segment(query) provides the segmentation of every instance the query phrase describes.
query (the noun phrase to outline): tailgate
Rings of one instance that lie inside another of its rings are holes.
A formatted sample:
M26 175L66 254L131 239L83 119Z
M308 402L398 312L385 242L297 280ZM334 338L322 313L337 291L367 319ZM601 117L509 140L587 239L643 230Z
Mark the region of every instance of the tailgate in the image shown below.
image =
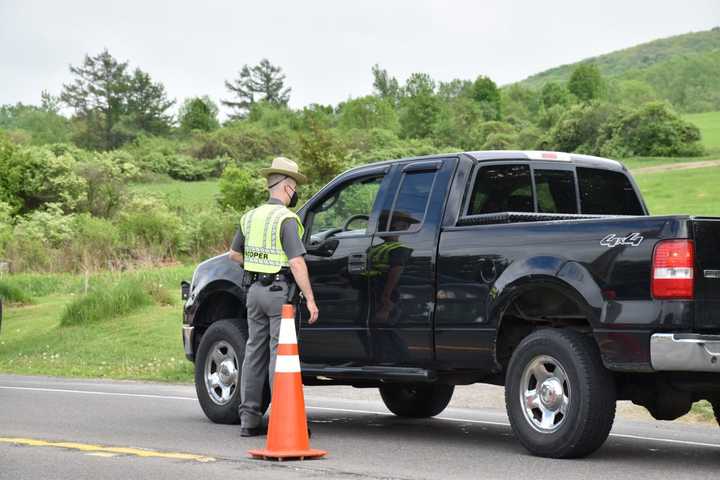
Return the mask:
M698 268L696 275L695 290L696 305L695 320L695 327L699 329L714 329L720 331L720 218L707 218L697 217L692 219L693 225L693 231L696 250L696 260Z

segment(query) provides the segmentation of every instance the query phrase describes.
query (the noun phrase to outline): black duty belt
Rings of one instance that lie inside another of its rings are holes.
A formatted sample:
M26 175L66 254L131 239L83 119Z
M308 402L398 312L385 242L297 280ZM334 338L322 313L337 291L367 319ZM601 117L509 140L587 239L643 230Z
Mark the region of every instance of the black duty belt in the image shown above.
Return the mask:
M257 273L255 272L251 273L251 282L253 283L258 282L265 286L269 285L275 281L285 281L289 283L293 281L292 277L289 272L284 272L283 271L276 273L272 274L264 273Z

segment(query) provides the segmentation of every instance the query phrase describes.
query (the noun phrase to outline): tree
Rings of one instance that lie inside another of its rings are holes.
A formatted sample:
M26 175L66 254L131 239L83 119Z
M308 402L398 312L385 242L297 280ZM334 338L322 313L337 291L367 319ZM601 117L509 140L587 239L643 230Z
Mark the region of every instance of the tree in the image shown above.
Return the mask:
M48 113L59 114L60 107L61 103L60 97L51 94L46 90L42 90L41 95L41 104L40 109L43 111Z
M243 66L239 73L239 78L232 81L225 81L225 86L237 98L230 100L221 100L222 104L235 110L232 116L242 118L256 101L263 101L275 105L287 105L290 97L291 87L285 87L285 76L279 66L274 66L266 59L262 59L259 64L251 67L247 64Z
M601 98L605 91L605 82L600 71L596 65L592 63L583 63L576 67L572 73L567 86L568 90L578 98L582 102L589 102L593 100Z
M216 129L220 126L217 117L219 111L217 105L207 96L187 98L180 108L178 114L181 129L185 131L199 130L204 131L211 131Z
M29 134L30 138L29 143L36 145L65 142L69 141L72 132L69 120L57 112L55 106L45 103L45 98L41 107L26 105L19 103L15 106L7 105L0 106L0 128L15 134L22 133Z
M556 82L549 82L542 86L541 93L540 93L543 106L547 109L556 105L560 105L567 106L570 102L570 97L569 92L565 86Z
M126 112L131 127L141 132L160 135L165 134L169 131L173 120L171 115L167 114L167 110L175 104L175 100L168 100L163 83L153 82L149 74L136 67L129 81L126 102Z
M425 138L431 134L439 111L439 102L435 94L435 83L427 73L413 73L407 81L402 91L400 121L402 135L407 138Z
M350 100L346 102L340 107L339 126L344 129L350 129L355 128L367 130L374 128L379 128L394 131L398 131L399 127L397 114L391 103L387 100L373 96L368 96Z
M309 131L301 136L300 143L300 159L301 169L310 180L312 185L311 189L315 191L328 182L345 168L342 146L332 130L323 129L312 121L309 126Z
M258 205L266 199L267 195L266 185L262 177L247 169L229 163L223 172L219 182L219 194L216 200L222 209L231 208L239 212L243 212Z
M469 89L469 97L485 107L486 115L486 120L499 120L501 111L501 99L499 90L494 81L487 77L480 74Z
M375 94L384 99L389 100L394 104L398 101L400 94L400 89L398 81L393 77L389 76L387 70L381 69L379 65L375 64L372 68L373 80L373 86L375 90Z
M71 65L70 72L76 77L72 83L63 85L63 90L60 97L64 103L75 110L77 115L84 120L88 128L88 143L99 143L91 146L106 149L116 148L121 142L119 136L113 129L125 110L125 102L127 93L129 89L129 78L126 72L128 66L128 62L119 62L106 50L93 57L86 55L82 65L76 67Z

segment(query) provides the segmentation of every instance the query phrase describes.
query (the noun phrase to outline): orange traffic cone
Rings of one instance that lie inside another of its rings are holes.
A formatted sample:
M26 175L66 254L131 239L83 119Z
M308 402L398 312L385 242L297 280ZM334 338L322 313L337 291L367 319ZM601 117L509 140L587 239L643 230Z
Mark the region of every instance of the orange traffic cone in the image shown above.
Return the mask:
M324 456L328 452L310 448L304 400L302 381L294 319L294 309L292 305L286 304L282 306L282 315L272 393L272 400L266 447L261 450L250 450L248 453L255 458L283 460L293 458L302 460L308 458L318 458Z

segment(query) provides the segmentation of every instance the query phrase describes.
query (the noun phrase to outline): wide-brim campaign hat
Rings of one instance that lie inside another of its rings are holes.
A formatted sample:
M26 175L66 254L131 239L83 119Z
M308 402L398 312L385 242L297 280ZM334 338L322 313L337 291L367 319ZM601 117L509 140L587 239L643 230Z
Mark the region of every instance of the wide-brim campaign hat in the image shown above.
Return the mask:
M274 158L270 168L264 168L259 170L260 174L266 177L273 174L278 174L287 176L292 178L299 184L306 184L308 181L306 176L300 173L297 163L285 157L277 157Z

